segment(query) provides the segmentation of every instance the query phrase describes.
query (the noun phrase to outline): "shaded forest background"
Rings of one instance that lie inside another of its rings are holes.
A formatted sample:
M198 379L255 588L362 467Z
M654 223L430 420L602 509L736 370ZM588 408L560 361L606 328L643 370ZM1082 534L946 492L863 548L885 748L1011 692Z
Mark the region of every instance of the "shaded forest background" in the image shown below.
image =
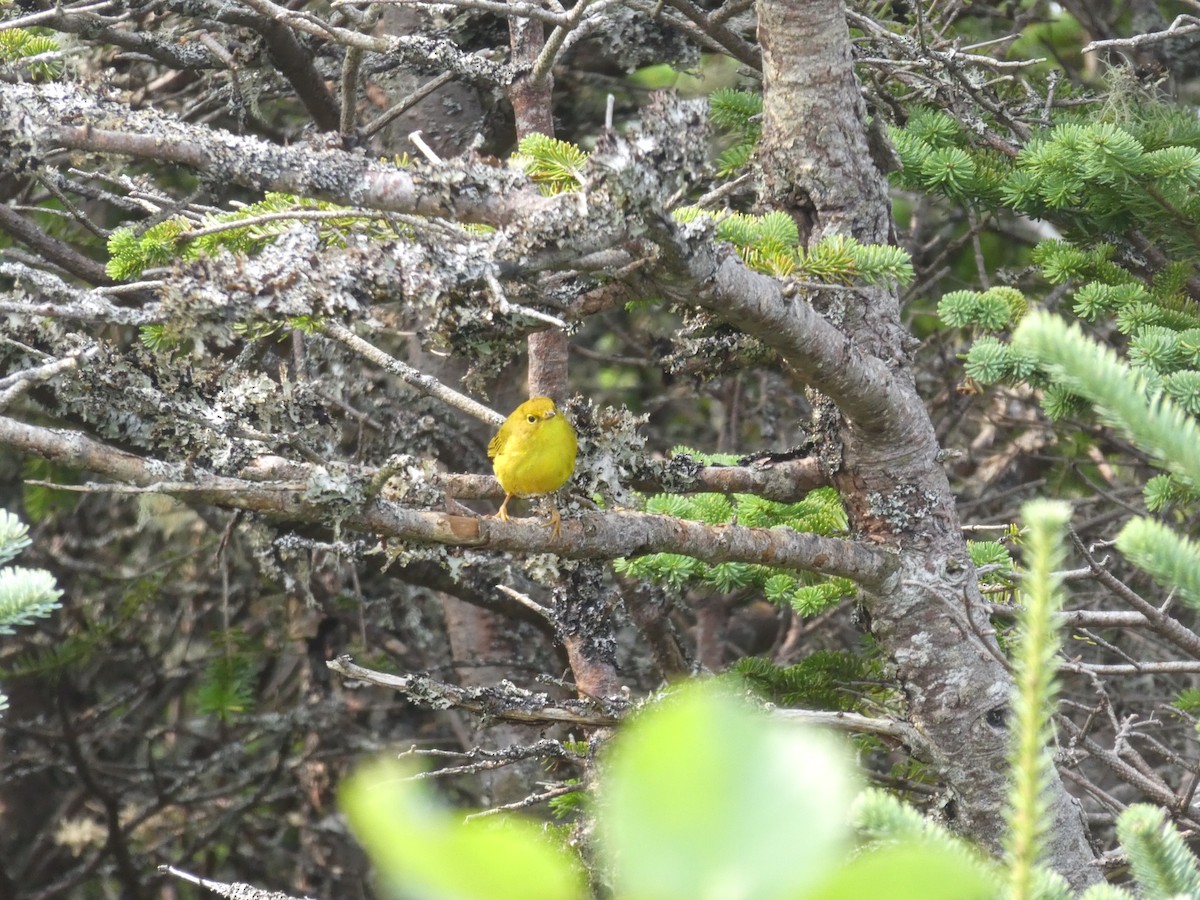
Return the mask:
M171 461L175 468L121 478L8 433L0 450L0 503L32 526L22 564L52 571L63 592L62 609L0 642L0 680L11 702L0 723L0 894L17 897L154 896L169 889L159 864L305 896L371 897L369 867L338 813L336 789L356 762L376 752L436 754L445 793L465 809L518 804L573 833L593 759L588 737L671 680L726 671L777 705L904 721L909 697L852 578L874 555L785 579L741 557L711 555L595 553L567 562L533 521L476 548L460 521L494 512L502 494L487 477L491 421L421 383L417 372L504 415L532 392L558 394L580 433L583 462L564 519L629 509L707 523L792 527L826 537L889 540L837 482L814 474L833 407L772 347L638 277L637 240L520 244L523 218L536 234L550 206L491 210L486 200L538 178L548 202L599 185L587 153L615 167L617 134L683 135L662 181L690 205L760 216L773 208L752 155L762 131L763 52L753 3L579 4L232 4L168 0L53 5L32 0L3 8L0 35L5 120L0 231L0 401L13 422L89 436L110 469L130 455ZM983 592L972 608L1004 647L1020 564L1019 507L1034 496L1070 498L1075 508L1058 763L1100 853L1113 847L1113 819L1126 804L1149 799L1193 829L1200 640L1190 610L1158 614L1168 595L1106 549L1124 521L1144 509L1153 458L1079 406L1044 409L1045 386L963 361L984 330L938 305L955 292L1010 288L1020 303L1068 312L1072 282L1047 280L1038 242L1088 232L1068 211L1019 214L949 161L918 178L904 137L952 129L982 151L1011 157L1054 123L1194 118L1199 61L1193 3L852 3L844 12L870 126L870 165L891 173L892 242L911 256L912 274L864 280L868 260L791 269L804 221L782 257L765 232L721 234L754 271L780 277L837 326L885 282L896 293L907 368L931 420ZM190 144L195 126L292 149L297 169L327 150L417 173L416 196L360 210L283 191L267 157L261 186L222 166L250 144ZM1129 223L1103 223L1116 260L1170 295L1178 315L1196 315L1195 183L1177 195L1176 244ZM944 773L887 730L856 737L868 776L933 814L954 819ZM184 482L193 468L228 478L250 471L345 513L319 516ZM447 517L412 520L408 540L377 537L357 509L377 497ZM336 675L325 664L344 653L371 670L416 676L399 692ZM179 143L174 158L113 139L131 122ZM508 267L478 255L492 227L510 236ZM509 163L520 139L541 131L576 147L524 145L524 165ZM1093 316L1093 334L1123 349L1130 331ZM1195 520L1182 502L1163 515L1184 532ZM721 96L704 111L662 98ZM34 108L56 118L53 136L38 135ZM1200 146L1181 125L1175 143Z

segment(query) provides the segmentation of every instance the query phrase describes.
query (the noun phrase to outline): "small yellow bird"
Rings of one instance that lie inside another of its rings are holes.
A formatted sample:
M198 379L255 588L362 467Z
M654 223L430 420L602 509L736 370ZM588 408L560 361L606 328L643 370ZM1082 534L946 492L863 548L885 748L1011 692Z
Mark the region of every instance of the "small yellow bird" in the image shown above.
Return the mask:
M497 514L501 522L510 520L506 505L514 497L527 497L555 492L567 482L574 471L577 453L577 439L574 429L549 397L537 397L526 401L510 414L488 445L488 454L493 462L494 474L507 495ZM555 508L551 520L555 537L561 533L561 516Z

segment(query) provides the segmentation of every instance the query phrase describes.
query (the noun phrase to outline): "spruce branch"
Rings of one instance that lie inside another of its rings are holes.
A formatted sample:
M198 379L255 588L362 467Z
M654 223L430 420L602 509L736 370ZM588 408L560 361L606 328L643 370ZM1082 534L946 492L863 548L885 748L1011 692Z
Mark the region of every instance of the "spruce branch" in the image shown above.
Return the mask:
M1129 521L1118 535L1116 546L1125 556L1168 588L1178 590L1181 597L1194 607L1200 607L1200 547L1194 542L1177 534L1165 525L1147 518L1139 517Z
M0 567L0 635L12 635L16 626L32 624L35 619L48 617L53 610L59 608L61 595L54 578L48 571L14 566ZM0 565L8 562L30 545L27 528L16 516L0 508ZM0 691L0 714L7 706L7 697Z
M1114 351L1085 337L1077 326L1068 324L1060 318L1038 311L1026 317L1013 335L1013 345L1032 354L1052 372L1057 382L1092 403L1103 420L1121 430L1140 447L1153 455L1167 468L1191 485L1200 485L1200 429L1193 418L1168 397L1152 392L1146 375L1121 362Z
M1052 730L1056 657L1062 645L1054 626L1054 618L1062 606L1057 574L1063 559L1062 535L1071 515L1067 504L1049 501L1035 501L1024 506L1023 516L1026 521L1029 577L1025 580L1024 603L1020 618L1020 634L1013 662L1015 689L1010 760L1013 776L1007 845L1010 895L1015 900L1029 900L1036 896L1036 868L1045 844L1042 839L1050 823L1044 793L1053 773L1053 762L1046 749Z
M1135 876L1146 898L1200 897L1200 870L1195 857L1166 818L1164 811L1148 804L1135 804L1127 809L1118 820L1117 829L1120 842L1128 857Z

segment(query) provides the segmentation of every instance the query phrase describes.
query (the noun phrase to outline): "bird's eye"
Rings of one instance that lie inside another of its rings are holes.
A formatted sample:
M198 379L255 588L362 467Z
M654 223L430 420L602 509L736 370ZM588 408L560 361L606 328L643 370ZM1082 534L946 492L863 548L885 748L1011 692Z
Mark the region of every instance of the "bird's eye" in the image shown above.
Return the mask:
M537 417L531 414L527 416L527 421L531 424L537 423Z

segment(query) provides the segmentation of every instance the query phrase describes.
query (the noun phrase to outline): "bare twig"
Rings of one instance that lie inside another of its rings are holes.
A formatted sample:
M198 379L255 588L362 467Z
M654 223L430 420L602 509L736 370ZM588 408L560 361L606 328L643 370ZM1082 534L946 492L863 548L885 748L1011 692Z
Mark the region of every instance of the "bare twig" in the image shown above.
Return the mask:
M0 31L34 26L55 18L65 13L76 15L86 13L92 13L113 6L116 0L100 0L100 2L74 7L63 7L57 6L52 9L0 21Z
M580 784L563 784L529 796L521 800L486 809L479 812L467 815L464 820L468 821L494 815L498 813L531 807L563 795L580 792L585 790Z
M428 375L391 356L356 335L338 322L327 320L322 327L322 332L387 371L399 377L409 385L430 396L437 398L446 404L486 423L497 426L503 424L504 417L463 394L457 392Z
M1187 674L1200 673L1200 661L1150 661L1120 664L1099 664L1068 662L1061 663L1060 668L1065 671L1098 675L1133 675L1156 674Z
M326 664L329 668L347 678L398 691L404 694L413 702L437 708L456 708L502 720L538 724L560 723L585 727L607 727L619 723L619 715L597 711L594 704L578 700L553 701L545 694L526 691L509 684L487 689L468 688L437 681L420 675L394 675L365 668L354 664L349 656L342 655Z
M775 709L773 715L779 718L854 733L873 734L898 740L911 749L918 752L925 752L928 743L912 725L898 720L874 718L855 713L819 710L791 709Z
M227 883L201 877L169 865L159 865L158 871L169 874L231 900L314 900L310 897L298 898L277 891L270 891L258 888L246 883L238 882Z
M1200 658L1200 636L1160 609L1147 601L1113 575L1095 557L1072 528L1070 534L1072 542L1095 574L1097 581L1135 610L1145 616L1155 631L1192 657Z
M411 132L408 136L409 140L413 143L427 160L436 165L440 165L444 162L440 156L431 148L423 138L420 130Z
M89 358L98 352L98 348L94 346L71 356L49 362L36 367L19 371L0 380L0 410L5 409L16 397L32 388L34 385L48 381L65 371L76 368L81 360Z
M535 4L521 2L507 3L494 0L370 0L371 5L419 6L453 7L491 13L504 17L517 17L530 19L554 26L562 25L568 21L569 16L561 12L556 12ZM352 4L356 6L361 5L361 0L336 0L330 5L334 8Z
M523 605L537 614L552 624L556 623L557 619L553 611L539 604L526 594L518 591L504 584L498 584L497 589Z
M1094 52L1104 49L1132 49L1147 45L1164 41L1174 37L1191 33L1200 30L1200 19L1194 16L1183 14L1176 17L1168 28L1164 30L1137 35L1130 38L1093 41L1083 47L1082 52L1087 53Z
M445 72L426 83L373 120L363 128L363 135L368 138L373 136L393 121L415 106L442 86L454 80L455 76L453 72Z
M494 273L489 270L484 276L486 282L500 312L504 315L522 315L540 322L559 328L566 329L566 323L560 318L523 305L511 303L507 298L505 291Z

